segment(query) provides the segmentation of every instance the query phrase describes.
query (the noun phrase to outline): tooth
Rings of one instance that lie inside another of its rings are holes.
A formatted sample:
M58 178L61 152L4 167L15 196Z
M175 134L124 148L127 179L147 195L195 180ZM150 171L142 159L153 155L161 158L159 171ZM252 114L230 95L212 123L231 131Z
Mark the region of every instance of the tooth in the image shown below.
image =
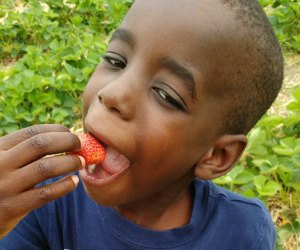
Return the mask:
M93 174L93 172L95 169L96 165L94 164L90 164L92 165L88 165L88 172L91 174Z

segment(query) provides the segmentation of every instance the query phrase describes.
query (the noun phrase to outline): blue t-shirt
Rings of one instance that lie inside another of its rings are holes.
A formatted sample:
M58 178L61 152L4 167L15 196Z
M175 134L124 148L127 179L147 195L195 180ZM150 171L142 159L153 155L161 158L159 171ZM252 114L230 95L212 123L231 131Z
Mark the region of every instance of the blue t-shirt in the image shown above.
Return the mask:
M0 249L11 250L23 250L47 249L62 250L66 249L75 250L85 250L102 249L115 250L138 249L170 249L190 250L194 249L213 250L252 250L259 249L264 250L275 249L276 234L272 220L265 206L258 199L248 199L219 187L210 181L195 180L195 196L191 219L188 225L170 230L162 231L154 231L138 226L120 215L113 208L100 206L87 196L81 183L72 193L32 212L20 222L16 228L6 237L0 241Z

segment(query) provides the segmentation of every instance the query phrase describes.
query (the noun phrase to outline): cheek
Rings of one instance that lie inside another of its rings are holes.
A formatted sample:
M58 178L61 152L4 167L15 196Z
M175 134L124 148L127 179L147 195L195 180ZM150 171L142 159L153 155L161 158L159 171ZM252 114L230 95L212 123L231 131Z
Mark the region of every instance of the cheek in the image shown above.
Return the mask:
M185 122L179 122L181 121L173 122L167 121L161 118L156 120L153 118L152 122L147 123L148 125L143 127L142 132L138 137L138 153L137 151L138 159L137 166L141 165L145 166L142 171L144 171L144 177L147 178L159 179L168 177L173 178L176 176L180 176L191 169L198 159L199 151L194 145L194 141L193 137L187 128L189 128Z

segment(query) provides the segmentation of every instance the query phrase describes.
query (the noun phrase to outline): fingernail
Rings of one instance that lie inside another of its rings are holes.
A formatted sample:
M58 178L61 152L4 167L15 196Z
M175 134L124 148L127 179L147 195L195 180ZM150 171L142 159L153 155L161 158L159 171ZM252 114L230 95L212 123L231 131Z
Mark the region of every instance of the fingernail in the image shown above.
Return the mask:
M74 181L75 186L77 186L79 182L79 177L76 175L72 175L74 176L71 176L73 183Z
M81 156L79 156L81 163L81 168L79 169L83 169L85 166L85 159Z

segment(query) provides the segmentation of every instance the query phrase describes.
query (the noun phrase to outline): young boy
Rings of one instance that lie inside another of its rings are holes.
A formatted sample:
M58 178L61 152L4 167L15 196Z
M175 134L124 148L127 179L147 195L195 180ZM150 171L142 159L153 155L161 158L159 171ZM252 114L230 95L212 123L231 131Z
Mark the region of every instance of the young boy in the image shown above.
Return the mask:
M205 249L213 250L240 249L274 249L276 235L272 221L264 205L256 199L247 199L216 186L209 180L223 175L232 168L246 146L246 134L269 107L279 91L282 81L282 57L280 48L266 17L256 1L230 0L137 0L112 38L103 60L96 69L87 86L83 97L85 130L106 145L107 155L104 161L91 172L81 157L66 155L58 155L42 158L47 155L78 150L80 146L79 138L60 125L41 125L21 130L0 139L0 219L1 249ZM51 179L34 188L37 183L52 177L79 170L80 184L76 175L58 181Z

